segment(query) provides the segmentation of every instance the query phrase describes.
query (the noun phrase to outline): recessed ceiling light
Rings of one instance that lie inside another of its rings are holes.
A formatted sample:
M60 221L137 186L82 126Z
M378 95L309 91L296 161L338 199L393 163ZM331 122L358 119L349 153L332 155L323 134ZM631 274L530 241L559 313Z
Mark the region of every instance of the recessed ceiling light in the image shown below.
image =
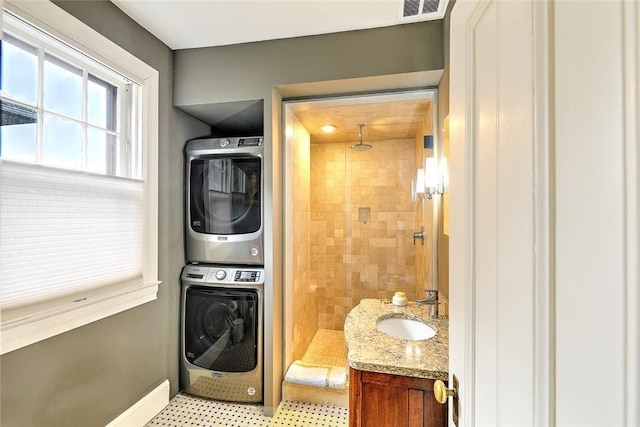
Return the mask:
M330 133L336 130L336 126L332 125L323 125L321 128L324 132L329 133Z

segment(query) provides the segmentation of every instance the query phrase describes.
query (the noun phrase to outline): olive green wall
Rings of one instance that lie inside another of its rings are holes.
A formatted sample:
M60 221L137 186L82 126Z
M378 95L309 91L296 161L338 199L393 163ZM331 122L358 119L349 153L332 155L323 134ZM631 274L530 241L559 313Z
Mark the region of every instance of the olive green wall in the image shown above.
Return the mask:
M104 426L165 380L170 379L172 394L178 391L179 295L179 273L184 261L182 225L182 146L187 138L208 134L209 127L172 107L172 80L173 52L108 1L70 1L55 3L159 71L159 278L162 282L157 300L1 356L1 426L6 427Z
M270 98L272 87L380 76L389 76L443 69L444 65L442 20L373 29L208 48L179 50L175 54L175 70L174 99L176 107L232 101Z

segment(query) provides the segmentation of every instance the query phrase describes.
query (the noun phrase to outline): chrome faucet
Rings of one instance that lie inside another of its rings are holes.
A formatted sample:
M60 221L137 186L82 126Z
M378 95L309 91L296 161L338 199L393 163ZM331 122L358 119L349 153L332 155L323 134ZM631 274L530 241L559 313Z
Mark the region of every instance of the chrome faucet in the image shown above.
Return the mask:
M415 303L419 306L428 305L429 307L429 317L434 318L438 316L438 290L424 289L422 290L427 293L427 298L423 299L417 299Z

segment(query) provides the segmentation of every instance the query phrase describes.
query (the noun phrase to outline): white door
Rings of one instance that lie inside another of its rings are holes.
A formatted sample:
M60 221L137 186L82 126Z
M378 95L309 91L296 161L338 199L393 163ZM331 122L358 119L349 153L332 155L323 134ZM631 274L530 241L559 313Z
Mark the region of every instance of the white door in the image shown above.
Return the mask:
M452 17L451 62L451 239L450 243L451 319L451 371L460 379L461 419L464 425L490 426L499 425L530 425L533 418L534 346L534 266L535 219L534 92L533 10L531 2L463 2L455 4Z
M459 378L460 426L576 425L587 426L639 425L639 274L638 191L640 78L638 72L640 13L637 2L499 1L459 0L454 7L451 21L450 180L450 375Z

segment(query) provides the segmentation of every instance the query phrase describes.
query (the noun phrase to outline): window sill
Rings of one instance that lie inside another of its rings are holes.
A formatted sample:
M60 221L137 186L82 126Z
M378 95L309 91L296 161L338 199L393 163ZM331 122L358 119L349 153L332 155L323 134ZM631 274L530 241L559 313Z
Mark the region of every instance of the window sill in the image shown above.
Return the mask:
M156 299L160 281L155 282L130 284L108 292L95 292L79 298L75 297L67 297L68 302L53 308L43 308L39 310L29 310L28 314L20 309L3 310L2 315L2 323L0 347L0 354L5 354L51 337L138 306Z

